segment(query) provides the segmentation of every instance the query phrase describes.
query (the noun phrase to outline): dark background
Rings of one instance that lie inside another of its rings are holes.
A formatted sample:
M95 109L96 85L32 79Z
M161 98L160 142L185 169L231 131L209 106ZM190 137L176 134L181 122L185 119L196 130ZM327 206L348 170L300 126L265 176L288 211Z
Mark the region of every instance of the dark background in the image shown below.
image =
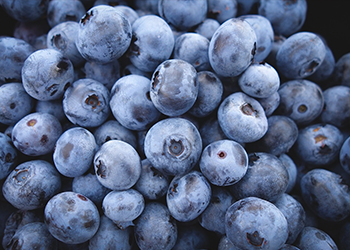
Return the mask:
M308 7L308 11L305 23L301 30L302 31L309 31L314 32L323 36L332 50L335 58L337 60L344 54L350 52L350 14L348 6L350 1L344 0L307 0ZM16 21L10 18L6 13L2 7L0 7L0 35L5 35L12 36L14 27L16 23Z

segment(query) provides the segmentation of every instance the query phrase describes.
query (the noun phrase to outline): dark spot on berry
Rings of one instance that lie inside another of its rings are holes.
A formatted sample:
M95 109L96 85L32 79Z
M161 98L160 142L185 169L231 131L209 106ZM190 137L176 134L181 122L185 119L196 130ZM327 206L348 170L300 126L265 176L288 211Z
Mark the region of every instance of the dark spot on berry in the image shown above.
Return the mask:
M243 114L251 116L252 115L256 116L257 114L257 112L250 103L246 103L241 106L241 110Z
M58 72L62 72L67 70L69 66L69 64L67 60L68 59L64 59L62 60L57 64Z
M76 195L78 196L78 198L84 201L88 201L88 199L84 196L80 194Z
M43 135L40 140L40 141L42 144L46 144L48 141L48 136L47 135Z
M263 244L265 240L264 238L260 237L259 232L255 231L252 234L248 233L246 233L246 237L249 243L254 246L261 247Z
M226 152L222 151L218 152L217 154L220 159L222 159L226 158L227 154Z
M158 80L159 75L159 71L156 71L154 74L154 76L152 82L152 89L155 89L159 83L159 78Z
M72 150L74 146L73 144L68 142L62 149L62 154L64 159L65 159L69 158L71 150Z
M8 152L5 156L5 162L9 163L10 162L12 161L12 155L9 153Z
M86 104L92 107L92 109L95 109L101 104L97 95L93 94L93 95L87 97L85 101Z
M81 18L80 22L84 25L86 24L93 15L93 11L89 11Z
M96 169L96 174L102 178L106 178L106 167L101 160L99 160L97 166L96 164L97 171Z
M146 98L150 101L151 101L150 92L148 90L146 93Z
M37 120L36 119L32 119L27 122L27 126L29 126L33 127L37 122Z
M51 40L51 45L52 45L59 49L64 50L66 47L66 43L64 39L62 38L61 34L57 34L53 36Z
M168 148L170 153L173 155L177 156L181 155L184 151L185 148L181 140L174 140L174 139L170 141L170 144Z
M14 177L18 182L20 182L24 181L28 178L29 174L29 173L28 169L23 169L25 170L16 170L18 171Z
M259 158L259 156L258 156L254 153L250 154L249 155L249 166L253 166L256 160L257 161Z
M16 104L15 103L11 103L10 105L10 109L14 109L16 106Z

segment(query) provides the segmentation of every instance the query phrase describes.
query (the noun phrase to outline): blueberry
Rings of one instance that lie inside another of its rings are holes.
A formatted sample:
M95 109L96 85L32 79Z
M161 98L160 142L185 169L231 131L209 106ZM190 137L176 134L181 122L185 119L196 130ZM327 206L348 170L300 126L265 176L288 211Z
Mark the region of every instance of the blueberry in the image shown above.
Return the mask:
M82 65L85 61L77 49L75 44L75 40L77 36L77 32L79 28L79 23L72 21L66 21L58 24L54 26L48 31L46 39L47 48L51 49L55 49L61 52L63 56L69 59L75 67ZM49 3L56 2L61 2L59 1L52 1ZM65 1L68 2L70 1ZM80 1L75 1L78 2Z
M219 21L219 23L222 23L231 18L232 18L236 17L238 9L237 1L235 0L209 0L208 3L208 16L213 18Z
M140 177L134 187L138 191L143 195L145 199L152 200L157 200L166 195L169 185L170 181L168 176L155 169L152 165L148 159L143 159L141 162L142 166L141 173Z
M183 118L169 118L159 121L149 129L146 135L144 143L144 152L146 157L156 169L168 175L177 175L186 173L193 169L195 165L199 160L202 149L202 141L199 132L193 123Z
M332 125L328 124L320 124L316 123L299 130L298 137L295 143L294 151L297 155L299 159L306 163L310 165L317 166L324 166L332 163L338 158L339 152L344 140L343 136L340 130L336 127Z
M110 140L103 144L96 153L93 160L95 172L100 183L104 186L110 189L115 190L126 190L132 187L136 183L140 176L141 172L141 161L139 156L136 150L129 144L125 142L118 140Z
M220 25L213 35L210 41L208 50L209 56L209 61L215 73L224 77L234 77L239 75L244 72L253 60L256 52L256 48L257 38L255 32L249 23L239 18L231 18Z
M131 25L126 17L113 7L105 5L97 5L88 10L84 16L80 19L78 32L76 40L76 45L78 50L82 56L84 58L88 61L104 64L105 63L109 63L121 57L126 51L130 45L132 33Z
M299 234L305 226L305 224L306 216L305 211L301 203L299 202L289 194L284 193L274 204L284 215L286 218L288 225L288 238L286 242L286 243L291 244L293 244Z
M44 155L53 152L56 142L62 133L62 127L60 123L56 117L48 113L33 112L27 115L17 122L13 128L11 136L14 145L18 150L24 154L34 156Z
M350 52L342 55L336 62L335 67L334 65L334 70L332 74L331 79L333 85L344 85L350 87L350 72L347 70L350 65Z
M223 91L223 85L221 81L218 76L214 73L210 71L201 71L196 75L198 76L197 81L199 85L198 94L197 98L194 104L191 108L188 113L200 118L205 117L213 113L222 101Z
M43 160L31 160L19 164L7 177L2 187L2 191L5 199L18 209L27 210L32 210L44 207L49 199L60 191L61 183L60 175L51 163Z
M314 121L321 113L323 109L324 103L324 96L322 91L320 87L315 83L311 81L303 79L304 80L291 80L283 83L278 91L280 98L280 104L275 113L287 116L293 119L297 125L307 125Z
M288 185L286 191L286 193L290 193L292 191L296 184L297 174L297 167L295 163L292 158L288 155L284 153L285 154L282 154L278 157L286 168L288 172L289 180Z
M209 40L211 39L215 31L219 28L220 24L216 19L210 18L206 18L205 20L196 27L195 32L205 37Z
M257 98L257 99L263 108L267 117L271 116L273 114L280 104L280 96L278 92L278 91L266 98Z
M62 103L63 105L63 109L69 121L76 125L84 127L97 127L105 122L108 118L110 114L109 102L110 98L110 93L108 89L101 83L95 80L87 78L83 78L76 81L71 85L67 89L64 94Z
M86 11L84 6L82 2L78 0L52 0L48 2L47 13L47 21L51 28L59 24L64 22L71 21L76 23L79 22L80 18L84 15Z
M1 3L2 7L6 10L7 14L18 21L28 22L37 20L41 18L46 14L48 6L49 0L37 0L31 1L23 0L15 1L7 0L3 0Z
M316 215L325 220L330 221L340 221L348 217L350 213L350 196L347 185L343 183L341 176L335 173L325 169L316 168L306 173L301 179L300 184L302 197L306 204Z
M252 196L264 199L273 202L277 200L286 190L288 185L289 180L288 175L288 171L279 158L271 154L267 153L259 152L254 153L249 153L249 164L248 169L246 173L241 180L234 184L229 187L229 189L237 199L240 199Z
M219 123L222 130L227 137L238 142L253 142L258 140L262 138L268 129L268 122L263 109L260 103L255 99L247 95L242 92L235 92L224 99L220 105L217 114Z
M91 62L87 61L84 65L83 72L84 70L85 78L90 78L95 80L101 83L109 90L111 89L113 85L120 77L120 64L118 60L114 60L114 61L109 63L101 64L95 62Z
M136 11L148 13L154 14L158 14L158 0L135 0L134 3Z
M37 100L34 108L35 112L48 113L56 117L61 123L62 124L64 124L67 120L66 116L65 116L62 104L62 100L60 99L56 100L46 101L41 101Z
M228 139L227 137L222 130L216 117L211 117L206 120L205 120L201 126L199 131L202 139L203 147L204 148L210 144L211 143L215 141L221 140Z
M279 34L285 36L289 36L300 30L304 23L306 18L307 10L307 1L305 0L281 1L261 0L258 9L258 14L262 15L269 19L271 23L276 34Z
M248 95L257 98L267 98L277 92L280 86L280 79L277 71L270 65L266 63L262 62L263 63L256 63L252 64L239 76L238 83L242 91Z
M296 246L301 249L307 249L314 250L318 249L331 250L337 250L338 248L336 244L332 238L327 233L320 229L313 227L307 226L309 227L304 227L304 228L299 235L298 239L297 240L294 244Z
M74 80L74 70L71 61L60 52L54 49L42 49L34 52L25 60L22 69L22 80L24 88L29 95L36 99L45 101L58 99L62 97L65 90Z
M22 79L21 74L22 67L24 62L29 55L34 52L35 48L24 40L12 37L2 36L0 39L0 50L3 55L0 60L0 83L11 82L21 82Z
M176 221L172 218L168 209L164 204L157 202L151 202L146 204L144 209L142 213L135 222L134 232L137 245L140 249L151 249L168 250L172 249L176 242L178 233Z
M150 80L144 76L136 75L129 75L120 78L113 86L111 91L110 108L112 113L118 122L126 128L132 130L138 130L138 131L147 129L159 119L160 113L153 103L150 96Z
M131 250L134 244L133 228L129 227L124 229L120 229L114 222L104 215L102 215L100 219L100 225L98 230L94 236L89 240L89 244L88 249L91 250L107 249L109 248L116 249L120 249Z
M47 226L42 222L33 222L25 225L16 231L11 240L6 247L9 249L24 249L22 250L29 249L57 249L58 241L52 236L48 230Z
M157 67L160 64L164 61L170 58L174 47L174 37L171 29L169 25L165 20L160 17L156 15L145 15L135 20L132 26L132 38L130 46L127 53L128 57L133 65L137 68L145 72L153 72Z
M166 202L169 209L170 213L177 221L186 222L191 221L195 219L206 209L210 202L211 196L211 187L209 183L202 173L194 170L184 175L179 175L174 177L170 183L166 197Z
M110 140L120 140L128 143L135 148L137 148L137 139L135 133L131 130L128 129L121 125L118 121L114 120L108 120L99 126L95 129L94 134L96 141L97 145L100 146L104 143Z
M319 36L314 33L310 32L299 32L292 35L285 40L282 44L276 55L276 69L284 76L289 79L302 79L312 75L320 66L325 58L326 52L326 48L323 41Z
M112 191L107 194L104 198L102 203L102 207L104 214L116 224L119 228L124 229L130 226L134 226L133 221L139 217L143 210L145 206L145 202L143 197L141 193L140 193L134 189L129 189L122 191Z
M273 28L269 19L261 15L253 14L249 14L238 17L246 21L251 25L255 32L257 37L256 52L254 56L254 61L257 62L261 62L265 60L271 51L272 49L274 38L274 32Z
M67 191L68 192L62 192L52 197L48 202L45 207L44 213L45 223L47 226L50 233L58 240L68 244L79 244L89 240L94 236L98 229L100 224L100 216L97 208L91 200L81 194Z
M158 5L158 12L161 17L169 24L173 25L179 30L183 31L187 31L191 28L199 24L206 18L208 9L208 2L205 0L192 1L194 0L187 1L177 0L171 1L163 0L159 0ZM197 11L192 11L195 9Z
M168 116L177 116L186 113L194 104L198 95L199 86L197 82L197 73L194 67L189 63L180 59L169 59L161 63L155 70L152 76L150 87L150 97L156 108L162 113Z
M122 76L131 75L131 74L140 75L146 77L150 79L152 74L150 72L146 72L139 69L132 64L131 63L127 65L122 69Z
M238 143L232 140L220 140L211 143L203 149L199 164L199 166L202 173L207 178L209 182L217 186L229 186L234 184L238 182L243 178L247 171L248 167L248 155L245 149Z
M226 235L225 228L225 215L227 210L236 200L230 193L227 189L220 187L212 186L212 192L211 199L209 204L202 214L198 217L199 224L204 228L208 230L219 234L220 235Z
M324 99L324 108L321 113L320 118L323 123L327 123L335 126L341 129L348 127L350 124L350 102L348 98L350 94L350 86L342 85L338 85L336 86L330 87L323 91Z
M210 70L210 65L208 55L209 40L205 37L197 33L190 32L186 32L181 35L177 37L175 43L174 47L173 58L177 59L181 59L190 63L198 71Z
M13 145L11 139L5 134L0 132L0 180L2 180L6 178L15 167L19 159L18 155L18 151L16 149Z
M225 217L225 222L226 234L228 238L233 244L235 246L240 249L256 249L260 248L273 249L280 249L286 241L288 237L288 224L286 219L282 212L273 204L271 202L255 197L248 197L237 201L228 208Z
M87 173L87 174L75 177L74 178L72 182L72 191L78 193L79 193L85 196L95 203L96 205L97 206L102 204L103 199L111 190L103 186L98 180L96 175L91 173Z
M134 25L133 24L139 17L138 13L132 8L126 5L118 5L114 6L114 8L122 13L129 21L130 25Z
M97 146L94 135L88 130L84 128L80 127L75 127L65 131L58 139L55 145L55 149L53 153L53 161L55 166L60 173L65 176L70 177L77 177L83 175L89 169L92 164L93 159L97 149Z

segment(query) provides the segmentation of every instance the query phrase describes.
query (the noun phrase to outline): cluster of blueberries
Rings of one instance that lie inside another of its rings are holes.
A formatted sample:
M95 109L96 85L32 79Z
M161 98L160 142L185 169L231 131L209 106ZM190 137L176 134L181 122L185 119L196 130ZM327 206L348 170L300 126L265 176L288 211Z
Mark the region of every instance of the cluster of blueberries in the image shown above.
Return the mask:
M11 19L17 22L12 36L0 36L0 203L0 241L3 249L115 249L234 250L238 249L303 250L349 249L350 236L350 170L350 54L344 54L338 61L322 36L311 31L302 31L308 9L307 0L16 0L0 0L1 7Z

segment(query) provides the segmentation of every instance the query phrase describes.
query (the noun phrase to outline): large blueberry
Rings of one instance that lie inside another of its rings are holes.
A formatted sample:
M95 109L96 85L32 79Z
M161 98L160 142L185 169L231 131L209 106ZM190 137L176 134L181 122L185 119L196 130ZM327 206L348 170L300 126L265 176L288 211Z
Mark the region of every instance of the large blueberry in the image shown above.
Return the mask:
M64 22L71 21L77 23L85 13L87 11L86 10L83 4L80 0L50 0L48 4L47 11L47 21L51 28L59 24Z
M192 169L199 160L202 150L202 141L198 130L193 123L183 118L167 118L156 123L147 132L144 142L144 151L147 158L155 168L164 173L170 175L175 175L187 173Z
M2 6L11 17L19 21L28 22L37 20L41 18L46 14L48 6L49 0L32 0L34 1L20 0L15 1L7 0L3 0L1 3Z
M231 18L232 18L236 17L238 9L238 5L236 0L232 1L233 0L209 0L208 3L208 16L214 18L221 23L222 23Z
M247 171L248 167L248 155L245 149L238 143L232 140L220 140L211 143L205 147L202 153L199 163L200 169L203 174L209 181L211 183L218 186L228 186L236 183L243 178Z
M136 183L140 176L141 172L141 161L139 156L136 150L129 144L125 142L118 140L110 140L103 144L96 153L93 160L95 172L99 181L100 181L102 185L110 189L115 190L125 190L130 188Z
M186 113L194 104L198 95L199 86L197 82L197 72L193 66L189 63L180 59L170 59L161 63L154 71L150 85L150 97L156 108L162 113L168 116L177 116Z
M93 7L87 11L85 15L80 19L78 32L76 40L76 46L80 53L87 61L91 61L103 64L104 63L109 63L121 57L127 50L130 44L132 35L132 31L130 23L125 16L113 7L105 5L99 5Z
M324 231L318 228L307 226L302 230L297 239L294 245L301 249L316 250L322 249L325 250L337 250L338 248L335 242L331 237L331 236Z
M52 197L45 206L44 213L45 224L46 224L50 233L57 239L62 242L69 244L77 244L85 242L92 238L98 230L100 223L100 216L97 208L91 200L84 196L78 193L67 191L66 192L62 192Z
M237 201L230 206L227 210L225 218L225 222L226 234L228 238L234 245L240 249L279 249L286 241L288 237L288 224L286 219L282 212L273 204L265 200L255 197L248 197Z
M219 76L232 77L240 75L250 65L254 58L256 47L257 38L255 32L249 23L239 18L231 18L220 25L211 38L208 50L209 56L209 61L213 69Z
M2 187L2 191L5 198L16 208L24 210L32 210L44 207L49 199L53 196L58 193L61 188L61 179L59 174L52 164L43 160L32 160L21 163L9 174Z

